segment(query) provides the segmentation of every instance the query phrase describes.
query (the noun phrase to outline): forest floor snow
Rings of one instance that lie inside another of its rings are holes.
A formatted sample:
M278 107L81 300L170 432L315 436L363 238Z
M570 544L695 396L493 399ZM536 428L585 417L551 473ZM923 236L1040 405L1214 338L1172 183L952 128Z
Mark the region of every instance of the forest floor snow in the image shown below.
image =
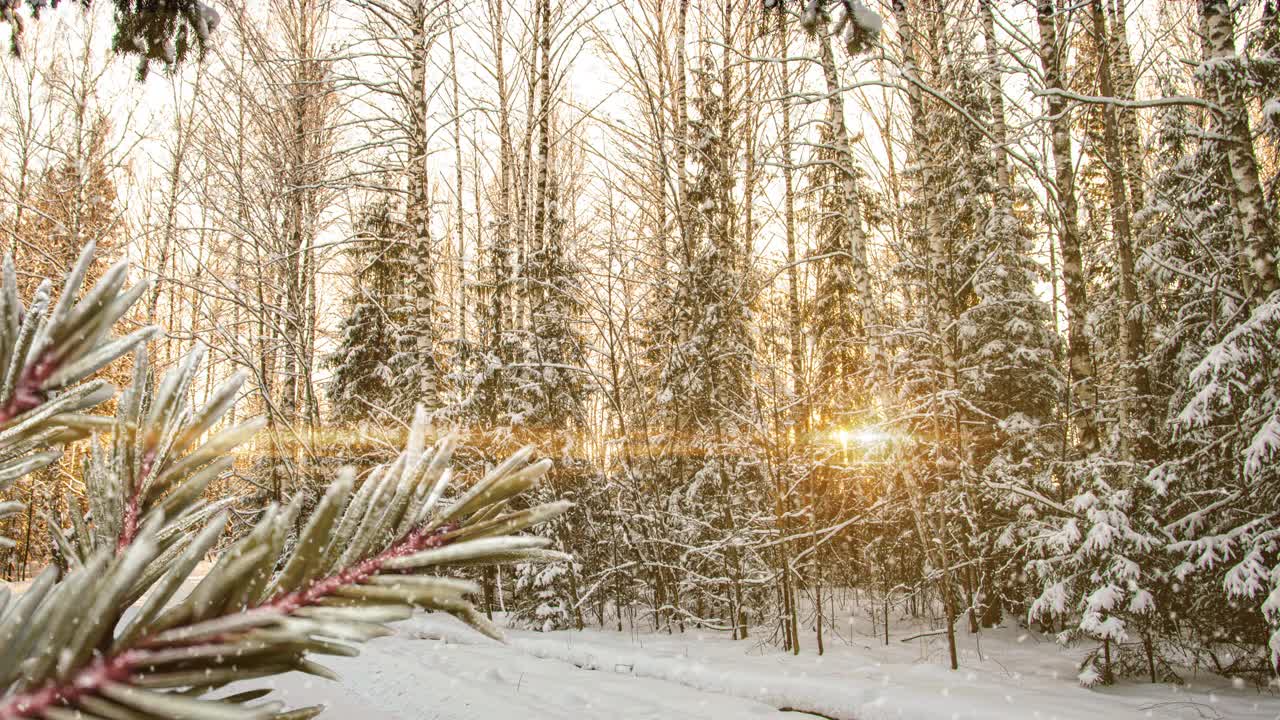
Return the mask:
M1049 637L1011 627L959 634L960 671L949 671L944 636L932 634L900 642L928 628L903 623L893 628L889 646L874 635L866 616L850 618L839 636L829 632L824 656L816 655L813 634L802 634L802 652L796 657L756 638L734 642L719 632L647 633L601 630L541 632L508 629L506 646L483 636L450 617L437 612L394 625L395 634L367 643L358 657L314 657L342 675L339 683L295 673L245 684L251 687L274 686L288 706L327 705L323 720L799 720L816 717L863 720L1280 720L1280 687L1258 688L1208 673L1183 672L1184 685L1123 681L1109 688L1083 689L1076 680L1078 662L1087 648L1062 648ZM21 592L28 583L8 583L9 589Z
M1205 674L1185 677L1185 686L1126 682L1104 689L1084 689L1075 682L1079 653L1012 628L984 631L979 638L962 633L960 671L947 670L944 638L936 635L885 646L867 634L846 642L831 637L823 657L815 654L811 635L798 657L753 640L735 642L718 633L640 634L596 630L541 633L511 629L506 647L478 634L448 616L434 613L397 625L395 635L373 641L356 658L316 658L342 675L341 684L295 673L271 681L290 705L326 704L331 720L529 720L756 719L799 720L817 715L846 720L1096 720L1153 718L1172 720L1280 720L1280 694Z

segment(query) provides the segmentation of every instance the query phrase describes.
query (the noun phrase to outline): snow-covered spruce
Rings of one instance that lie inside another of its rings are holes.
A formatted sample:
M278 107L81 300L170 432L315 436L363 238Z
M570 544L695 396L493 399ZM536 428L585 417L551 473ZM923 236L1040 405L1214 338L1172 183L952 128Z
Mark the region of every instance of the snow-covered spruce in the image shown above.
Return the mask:
M799 15L800 26L808 33L814 35L829 30L832 34L840 37L849 55L856 56L865 53L877 44L883 28L883 20L879 14L861 0L801 0L801 9ZM764 7L766 11L784 9L783 0L766 0Z

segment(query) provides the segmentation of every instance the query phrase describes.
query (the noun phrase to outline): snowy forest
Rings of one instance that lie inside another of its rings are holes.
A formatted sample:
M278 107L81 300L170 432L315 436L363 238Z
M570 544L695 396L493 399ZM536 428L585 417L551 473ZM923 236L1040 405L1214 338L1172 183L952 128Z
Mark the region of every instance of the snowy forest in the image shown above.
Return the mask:
M1017 717L1277 718L1280 706L1280 1L1248 0L106 0L0 0L0 226L5 262L0 330L0 575L13 592L0 602L0 718L305 718L250 694L195 699L293 669L329 677L307 658L409 624L359 656L335 665L349 687L372 686L431 655L453 683L501 686L428 714L433 674L397 686L418 700L342 706L341 691L279 680L291 706L338 699L326 717L770 717L880 718ZM542 686L626 673L651 700L558 696ZM664 696L658 681L685 691L648 715L626 708ZM448 675L464 662L529 665ZM468 645L507 631L511 646ZM448 564L447 578L411 573ZM444 625L451 614L482 633Z

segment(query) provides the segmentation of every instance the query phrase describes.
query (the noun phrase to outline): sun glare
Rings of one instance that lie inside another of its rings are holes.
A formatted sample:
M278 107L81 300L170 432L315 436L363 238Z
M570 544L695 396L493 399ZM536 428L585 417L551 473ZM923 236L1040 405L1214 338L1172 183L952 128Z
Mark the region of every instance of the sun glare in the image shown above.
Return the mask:
M891 435L881 430L868 428L864 428L856 431L852 435L853 441L860 445L871 446L882 444L887 442L893 439Z
M852 446L864 449L873 449L888 444L894 439L893 435L880 429L863 427L865 428L840 428L832 432L834 438L843 448L848 449Z

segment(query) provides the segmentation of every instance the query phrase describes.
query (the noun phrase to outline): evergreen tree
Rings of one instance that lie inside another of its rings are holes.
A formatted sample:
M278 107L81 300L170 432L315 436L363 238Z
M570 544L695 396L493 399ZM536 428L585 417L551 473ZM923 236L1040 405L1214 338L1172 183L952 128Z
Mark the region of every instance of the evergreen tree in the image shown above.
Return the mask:
M1154 287L1155 375L1166 412L1160 462L1145 483L1160 499L1159 527L1167 539L1166 591L1157 597L1162 615L1179 619L1165 636L1224 673L1265 677L1273 672L1280 653L1280 620L1273 530L1258 514L1274 506L1277 401L1273 392L1277 296L1265 290L1274 282L1274 267L1266 260L1268 252L1256 244L1274 222L1274 210L1251 180L1252 142L1223 154L1222 134L1247 132L1247 121L1234 103L1251 87L1252 65L1246 56L1223 60L1234 40L1223 35L1232 20L1231 9L1206 1L1201 10L1206 29L1206 63L1196 71L1204 93L1227 103L1222 113L1198 118L1182 107L1164 108L1158 123L1159 163L1145 212L1153 239L1143 261Z
M520 262L513 263L502 232L495 233L488 250L487 300L482 308L482 339L479 345L462 340L459 345L460 378L464 394L459 404L442 413L463 422L485 441L487 461L509 448L529 442L559 460L556 470L549 474L545 490L531 494L531 502L540 500L539 492L562 498L577 498L596 484L597 474L578 447L587 425L586 344L574 319L581 315L582 269L573 258L572 219L565 211L569 180L579 170L564 141L559 141L551 41L558 18L551 0L536 2L536 118L530 117L530 132L536 132L537 153L533 168L532 224ZM569 561L544 565L522 564L516 570L517 599L511 607L517 619L544 630L583 625L578 592L580 567ZM576 510L549 523L543 531L563 547L569 545L587 523L588 505L579 501Z
M669 510L695 518L699 508L717 508L712 523L678 521L677 542L699 550L682 555L697 574L725 579L710 586L691 586L700 619L713 611L739 637L748 633L745 612L741 515L750 502L758 499L752 489L759 480L751 448L742 446L752 412L750 385L754 354L745 262L735 235L736 213L732 195L737 147L726 131L731 129L725 76L712 58L704 55L693 71L695 89L690 120L690 146L694 167L686 199L692 206L690 236L693 240L681 259L669 307L662 311L669 321L672 344L658 380L658 400L669 456L657 473L671 472L679 482Z
M927 562L921 581L936 582L943 600L952 668L959 664L954 642L954 623L959 618L961 594L973 600L988 592L981 577L990 542L977 481L980 470L978 447L987 437L975 439L973 429L986 419L964 395L965 343L974 333L973 320L963 316L975 303L974 280L983 269L983 235L991 214L995 170L985 136L973 125L941 111L935 100L913 90L909 95L912 149L906 174L914 190L903 211L908 220L896 270L909 314L896 327L891 375L897 382L896 414L905 418L900 429L916 442L906 451L901 488ZM982 77L971 58L977 54L958 48L954 55L939 55L944 25L899 5L897 9L904 59L913 77L927 76L972 117L986 117L988 102ZM954 574L950 568L963 558L979 572ZM916 33L917 22L925 32Z
M819 427L838 427L855 425L867 419L848 416L867 404L861 389L870 376L867 336L869 329L863 326L859 305L869 301L860 297L855 279L859 262L865 272L865 241L862 237L858 169L853 163L843 116L843 105L828 107L827 117L820 128L816 145L816 161L810 175L811 213L817 266L816 289L811 311L814 339L814 390L816 399L813 409ZM863 247L854 249L859 239Z
M577 296L581 270L569 259L566 225L558 200L558 180L548 180L547 220L542 242L530 252L525 270L531 325L527 331L517 332L515 361L504 379L515 390L507 395L511 441L536 443L557 458L558 466L549 476L545 492L573 500L597 478L589 462L583 458L577 443L586 426L585 343L573 320L579 312ZM583 623L578 603L578 575L581 569L566 563L555 563L545 566L523 565L518 568L520 587L534 589L535 605L519 609L521 614L545 630L573 625L581 629ZM567 545L583 522L584 503L578 502L578 511L565 515L546 525L546 531L562 545Z
M350 312L343 322L341 339L338 347L328 358L333 374L328 394L332 404L334 420L340 422L370 420L382 425L388 418L401 416L407 411L405 379L408 375L415 347L405 331L406 319L413 310L405 291L411 278L408 253L391 200L383 198L366 205L357 221L357 237L347 254L354 268L355 289L347 304Z
M169 67L184 60L193 53L203 56L211 33L218 27L221 18L215 9L201 0L113 0L116 29L112 43L113 51L139 58L139 77L145 78L153 61ZM37 22L43 9L50 8L56 9L61 0L0 0L0 22L8 23L13 29L12 52L18 55L24 30L23 13L28 10ZM73 4L88 8L89 0L69 0Z
M1055 418L1064 380L1057 368L1058 339L1052 334L1048 308L1034 287L1045 271L1034 259L1027 225L999 198L986 219L982 240L983 257L974 276L975 303L960 316L960 391L971 408L971 457L986 489L982 508L975 508L993 524L982 530L991 534L982 541L994 553L1009 544L1000 538L1012 526L1044 511L1018 490L1031 490L1035 495L1052 491L1051 461L1061 455L1061 434ZM1002 602L1014 607L1021 599L1022 588L1009 581L1007 568L990 568L999 588L999 600L987 604L989 611L998 618ZM1011 511L1011 516L999 517L1000 511Z

